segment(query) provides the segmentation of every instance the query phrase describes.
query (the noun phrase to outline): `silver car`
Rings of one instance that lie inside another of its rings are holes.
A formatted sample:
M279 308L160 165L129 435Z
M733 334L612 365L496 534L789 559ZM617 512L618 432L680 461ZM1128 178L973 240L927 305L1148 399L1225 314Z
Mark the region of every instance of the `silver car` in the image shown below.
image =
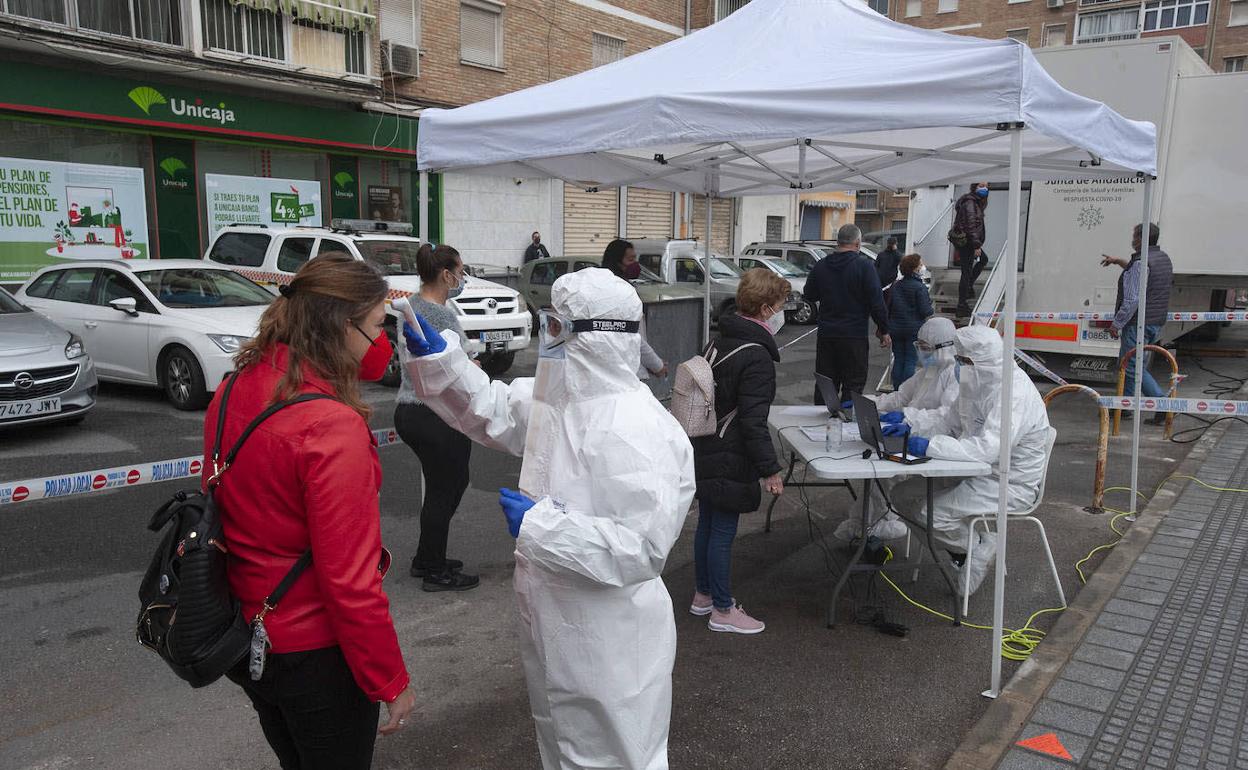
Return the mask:
M20 303L4 290L0 288L0 427L40 422L64 421L74 423L82 420L96 402L97 381L94 366L79 337L64 330L46 318Z

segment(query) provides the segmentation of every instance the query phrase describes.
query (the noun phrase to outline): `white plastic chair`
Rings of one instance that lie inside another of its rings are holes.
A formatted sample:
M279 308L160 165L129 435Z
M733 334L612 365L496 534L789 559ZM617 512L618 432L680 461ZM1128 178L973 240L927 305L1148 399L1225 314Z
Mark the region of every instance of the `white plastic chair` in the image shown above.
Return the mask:
M1032 514L1043 500L1048 468L1057 434L1056 430L1050 426L1046 439L1046 450L1044 474L1034 503L1024 510L1006 512L1010 522L1023 521L1034 523L1038 527L1044 549L1063 609L1068 606L1043 523ZM986 532L992 531L991 525L995 524L996 514L974 517L967 522L966 565L970 565L973 557L974 535L975 526L982 523ZM964 581L962 600L963 604L962 613L965 618L969 605L969 581ZM999 553L997 558L1001 561L1002 568L1005 569L1005 553Z

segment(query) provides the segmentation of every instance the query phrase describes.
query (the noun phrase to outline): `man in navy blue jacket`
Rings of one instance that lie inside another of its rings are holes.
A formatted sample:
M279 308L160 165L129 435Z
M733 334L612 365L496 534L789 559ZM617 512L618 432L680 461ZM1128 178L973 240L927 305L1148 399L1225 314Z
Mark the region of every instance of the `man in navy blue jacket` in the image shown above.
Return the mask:
M816 264L805 283L804 298L818 308L818 337L816 357L816 372L832 379L839 391L842 403L850 400L853 393L861 393L864 389L868 375L869 319L874 319L882 347L891 346L887 315L880 284L873 262L860 252L861 232L857 226L848 223L839 229L836 250ZM822 393L815 387L815 404L824 404Z

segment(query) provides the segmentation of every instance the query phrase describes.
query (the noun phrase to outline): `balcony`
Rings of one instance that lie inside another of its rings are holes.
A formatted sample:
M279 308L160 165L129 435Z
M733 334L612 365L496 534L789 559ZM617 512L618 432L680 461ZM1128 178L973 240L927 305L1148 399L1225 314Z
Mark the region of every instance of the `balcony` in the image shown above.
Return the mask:
M136 49L160 56L215 61L226 67L234 63L269 69L282 73L369 84L380 81L372 57L375 16L363 1L339 0L340 6L317 0L0 0L0 22L42 32L62 43L106 50Z

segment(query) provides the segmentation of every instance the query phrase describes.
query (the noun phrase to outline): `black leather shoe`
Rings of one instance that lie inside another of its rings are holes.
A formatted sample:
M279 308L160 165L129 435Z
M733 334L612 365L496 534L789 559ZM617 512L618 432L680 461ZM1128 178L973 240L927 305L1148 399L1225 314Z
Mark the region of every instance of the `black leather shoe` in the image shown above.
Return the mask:
M453 572L457 572L461 571L464 565L462 561L454 559L446 559L444 567L431 569L420 565L414 558L411 564L410 573L413 577L422 578L447 570Z
M421 589L427 592L460 591L470 590L479 586L479 576L447 570L440 573L424 577Z

